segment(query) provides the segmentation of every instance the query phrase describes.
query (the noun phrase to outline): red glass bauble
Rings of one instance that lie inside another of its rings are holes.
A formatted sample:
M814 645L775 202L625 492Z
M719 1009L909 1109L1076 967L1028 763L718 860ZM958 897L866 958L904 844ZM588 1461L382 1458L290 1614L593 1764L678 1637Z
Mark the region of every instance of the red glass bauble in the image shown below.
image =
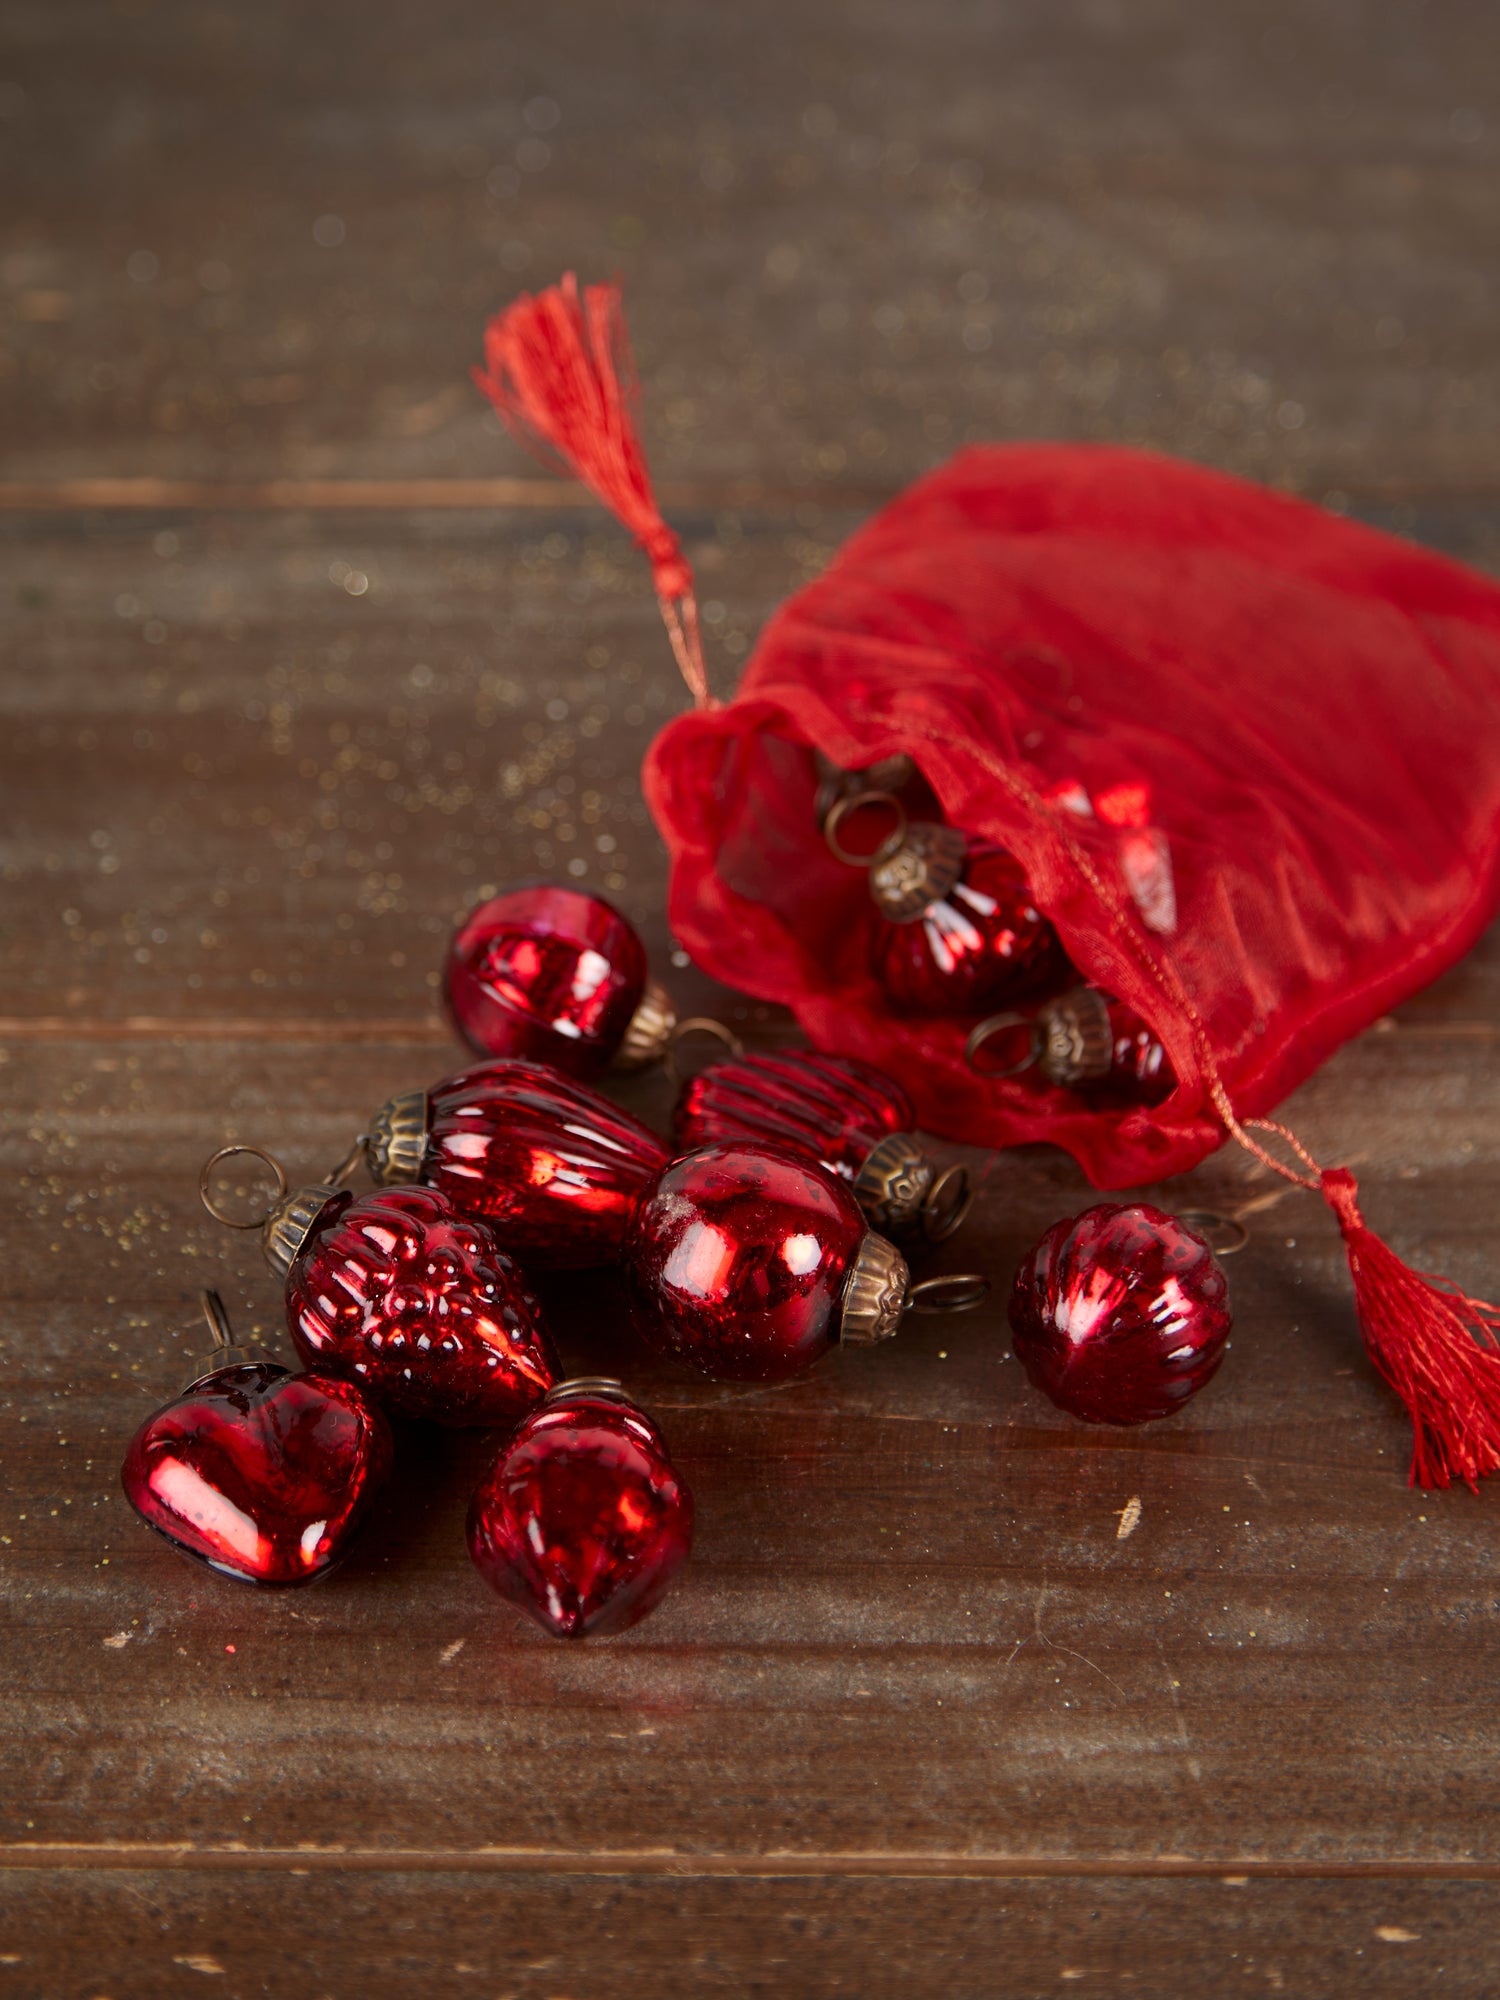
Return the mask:
M648 971L645 949L631 924L603 899L568 887L538 886L507 891L478 906L460 927L451 944L445 975L446 1004L461 1036L481 1055L535 1058L581 1078L598 1074L613 1058L646 991Z
M298 1353L310 1367L355 1381L392 1413L457 1426L510 1423L535 1405L558 1378L558 1364L538 1305L519 1270L482 1223L458 1214L443 1194L424 1187L397 1187L357 1197L346 1191L331 1195L318 1210L286 1274L287 1321Z
M673 1468L657 1426L610 1384L568 1384L528 1417L501 1449L473 1497L467 1527L470 1556L487 1583L557 1637L576 1638L620 1632L657 1606L690 1551L693 1528L692 1494Z
M342 1557L391 1466L390 1430L380 1413L352 1383L291 1372L268 1362L225 1366L201 1378L144 1422L131 1444L121 1471L125 1495L141 1518L179 1549L231 1578L269 1585L303 1585L323 1575Z
M1012 855L988 842L971 839L960 881L909 922L894 922L876 915L871 967L893 1006L905 1012L944 1015L977 1014L1043 994L1073 975L1051 922L1035 908L1023 870Z
M760 1143L728 1142L712 1145L670 1163L641 1198L625 1240L624 1275L636 1322L645 1339L709 1375L721 1379L772 1381L795 1375L819 1359L839 1338L844 1288L868 1228L850 1189L809 1161Z
M1160 1103L1176 1089L1176 1077L1162 1041L1144 1017L1119 1000L1106 996L1109 1020L1110 1066L1104 1078L1080 1087L1090 1103L1099 1108L1149 1107Z
M893 1133L912 1130L915 1112L902 1089L878 1070L857 1060L806 1051L738 1056L712 1064L685 1084L675 1113L674 1135L684 1151L718 1141L750 1139L772 1144L815 1159L843 1179L853 1181L876 1146Z
M393 1100L374 1119L369 1154L374 1177L385 1184L412 1179L437 1189L462 1213L482 1218L500 1246L533 1268L583 1268L615 1261L636 1197L667 1161L668 1150L651 1130L595 1091L540 1063L502 1059L474 1066L424 1092Z
M1102 1204L1054 1225L1019 1267L1008 1309L1016 1353L1031 1381L1061 1408L1087 1421L1127 1425L1169 1416L1211 1379L1223 1357L1231 1325L1224 1273L1205 1242L1178 1219L1146 1204Z

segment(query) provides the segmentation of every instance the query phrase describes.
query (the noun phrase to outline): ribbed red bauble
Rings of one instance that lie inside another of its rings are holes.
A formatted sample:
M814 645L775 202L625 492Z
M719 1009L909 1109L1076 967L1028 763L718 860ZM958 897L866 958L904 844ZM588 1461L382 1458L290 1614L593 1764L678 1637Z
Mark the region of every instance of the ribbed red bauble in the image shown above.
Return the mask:
M437 1189L463 1214L481 1218L500 1245L533 1268L584 1268L615 1260L637 1195L667 1161L667 1149L652 1131L597 1092L542 1063L500 1058L473 1066L425 1091L407 1092L386 1102L374 1116L364 1150L372 1176L381 1185L418 1182Z
M693 1529L693 1496L673 1467L659 1429L612 1381L579 1379L559 1385L502 1446L472 1499L467 1528L470 1556L487 1583L555 1636L574 1639L620 1632L657 1606L689 1553Z
M768 1143L818 1161L829 1172L848 1183L871 1225L893 1235L920 1228L933 1241L950 1236L963 1220L970 1200L967 1171L959 1165L941 1172L915 1138L913 1106L899 1086L875 1068L858 1060L805 1050L738 1056L713 1063L683 1086L673 1126L679 1146L686 1151L712 1142L746 1140Z
M1049 1229L1017 1271L1009 1308L1014 1350L1031 1381L1060 1407L1085 1421L1126 1425L1162 1418L1181 1408L1215 1373L1224 1355L1231 1324L1224 1273L1205 1241L1181 1220L1146 1204L1100 1204Z

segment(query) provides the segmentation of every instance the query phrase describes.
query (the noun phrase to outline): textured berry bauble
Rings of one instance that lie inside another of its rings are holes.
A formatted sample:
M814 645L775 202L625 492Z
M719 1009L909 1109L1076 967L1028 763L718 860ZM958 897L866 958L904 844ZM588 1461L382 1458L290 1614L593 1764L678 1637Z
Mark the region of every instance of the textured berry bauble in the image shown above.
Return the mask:
M505 1443L475 1493L468 1516L468 1543L472 1559L487 1583L557 1637L576 1638L620 1632L657 1606L689 1552L694 1527L691 1492L674 1470L657 1427L610 1383L563 1384Z
M393 1099L375 1115L366 1149L372 1175L383 1186L414 1180L438 1189L462 1213L481 1218L501 1246L533 1268L581 1268L615 1261L635 1199L668 1159L667 1150L653 1132L595 1091L541 1063L502 1059L473 1066L430 1089Z
M647 996L648 972L645 950L631 924L604 900L572 888L541 886L508 891L478 906L461 926L452 941L445 974L446 1003L459 1033L480 1055L536 1058L580 1078L596 1075L615 1058Z
M1149 1205L1102 1204L1052 1226L1018 1270L1009 1306L1014 1349L1031 1381L1063 1409L1087 1421L1127 1425L1173 1414L1211 1378L1222 1360L1231 1325L1224 1274L1206 1243L1180 1220Z
M877 915L872 955L873 973L896 1008L915 1014L950 1015L976 1014L1054 989L1069 975L1068 963L1052 924L1035 908L1023 870L1013 856L986 841L970 841L959 879L906 922Z
M389 1429L380 1413L353 1384L253 1362L217 1368L147 1419L136 1434L121 1469L124 1492L140 1517L183 1552L234 1578L266 1585L299 1585L320 1578L341 1558L389 1469L392 1451Z
M286 1273L286 1317L297 1352L309 1366L355 1380L393 1414L460 1426L511 1422L535 1405L558 1378L557 1363L541 1312L518 1267L499 1247L482 1223L457 1213L444 1195L427 1187L399 1187L361 1196L321 1189L327 1198L317 1207Z
M896 1254L870 1231L850 1190L811 1161L759 1143L726 1142L701 1149L669 1164L640 1201L626 1238L623 1274L637 1325L645 1340L715 1378L760 1381L784 1380L813 1364L840 1338L846 1292L866 1240ZM893 1332L905 1291L905 1267L897 1257L899 1287L888 1330Z

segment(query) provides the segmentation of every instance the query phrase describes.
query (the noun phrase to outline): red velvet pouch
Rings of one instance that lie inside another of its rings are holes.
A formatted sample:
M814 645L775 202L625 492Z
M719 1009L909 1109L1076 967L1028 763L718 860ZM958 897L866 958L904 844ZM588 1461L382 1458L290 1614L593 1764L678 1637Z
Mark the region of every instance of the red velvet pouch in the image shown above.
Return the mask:
M1098 1186L1127 1186L1191 1169L1230 1134L1281 1175L1322 1193L1343 1229L1367 1346L1417 1427L1413 1479L1438 1485L1500 1467L1500 1312L1406 1267L1364 1224L1348 1170L1320 1168L1292 1135L1262 1116L1338 1047L1462 956L1500 906L1500 589L1458 565L1284 496L1185 464L1116 448L1046 444L969 449L886 506L769 624L729 705L710 701L688 566L656 506L631 419L632 387L617 290L566 281L491 321L479 384L520 434L546 442L626 523L650 558L671 643L698 708L666 726L647 758L644 789L671 856L670 921L695 960L730 985L791 1008L816 1046L880 1065L904 1086L931 1131L992 1146L1046 1138L1068 1148ZM834 859L819 827L815 751L848 771L906 752L952 825L1012 852L1079 972L1155 1025L1179 1086L1153 1109L1095 1110L1038 1078L981 1079L964 1060L968 1023L896 1015L869 970L873 906L863 875ZM1251 1128L1275 1132L1301 1165L1269 1154Z

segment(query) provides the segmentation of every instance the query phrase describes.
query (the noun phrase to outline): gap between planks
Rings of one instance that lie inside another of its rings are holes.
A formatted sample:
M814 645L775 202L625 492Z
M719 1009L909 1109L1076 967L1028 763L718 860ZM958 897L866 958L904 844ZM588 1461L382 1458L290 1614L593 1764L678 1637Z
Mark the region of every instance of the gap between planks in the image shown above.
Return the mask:
M8 1869L82 1871L179 1869L194 1872L323 1872L528 1874L763 1879L884 1877L914 1879L1075 1879L1146 1878L1455 1881L1500 1881L1500 1861L1392 1859L1204 1858L1181 1856L1084 1857L902 1852L697 1854L658 1849L578 1851L530 1848L419 1849L323 1847L258 1849L240 1844L201 1848L187 1843L17 1843L0 1846L0 1873Z
M256 481L214 481L141 477L89 477L51 481L0 482L0 512L107 511L393 511L522 509L564 512L598 504L574 481L537 478L271 479ZM658 493L666 507L710 511L740 508L783 511L811 504L831 508L876 507L894 498L899 489L886 485L831 482L814 486L780 486L756 482L665 482ZM1310 468L1298 475L1297 491L1338 490L1349 502L1492 502L1500 498L1500 482L1491 479L1429 480L1392 478L1353 482L1338 473Z

